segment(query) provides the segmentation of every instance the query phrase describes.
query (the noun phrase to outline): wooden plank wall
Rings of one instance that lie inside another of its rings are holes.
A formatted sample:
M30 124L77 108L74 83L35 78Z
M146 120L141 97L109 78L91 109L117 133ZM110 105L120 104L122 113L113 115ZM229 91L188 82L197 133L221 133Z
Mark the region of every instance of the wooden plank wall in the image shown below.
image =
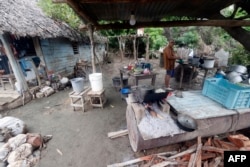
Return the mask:
M43 39L40 41L41 47L44 57L47 68L55 73L64 74L69 74L73 73L73 69L77 61L81 60L79 59L90 61L91 63L91 59L90 46L85 44L79 44L79 54L74 54L74 53L71 41L67 39L61 38L58 38L54 39ZM103 55L105 47L104 46L106 45L98 44L97 43L96 49L95 47L96 53L96 54L101 62L103 59Z

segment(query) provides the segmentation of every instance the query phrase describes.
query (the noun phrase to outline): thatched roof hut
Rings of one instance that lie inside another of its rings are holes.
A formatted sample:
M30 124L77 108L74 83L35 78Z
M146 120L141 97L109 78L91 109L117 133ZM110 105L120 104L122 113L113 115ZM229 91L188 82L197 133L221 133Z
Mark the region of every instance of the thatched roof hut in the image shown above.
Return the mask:
M42 11L37 5L35 1L31 0L0 0L0 34L7 32L16 36L23 37L29 36L30 37L50 38L63 37L68 38L71 40L78 40L82 38L79 33L71 28L66 24L52 19L45 15Z

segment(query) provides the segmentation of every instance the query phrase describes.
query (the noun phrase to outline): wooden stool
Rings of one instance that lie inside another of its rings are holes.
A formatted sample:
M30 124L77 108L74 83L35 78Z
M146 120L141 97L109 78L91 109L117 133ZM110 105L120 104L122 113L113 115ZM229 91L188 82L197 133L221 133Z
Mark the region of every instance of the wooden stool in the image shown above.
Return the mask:
M107 100L105 95L105 91L103 88L103 90L96 92L97 91L92 91L92 90L87 93L87 94L90 98L90 102L93 107L99 107L103 108L103 107Z
M86 100L86 94L90 89L90 87L88 87L84 89L81 93L77 93L74 91L70 93L69 92L69 96L71 100L71 106L73 106L73 110L75 111L75 107L82 107L83 113L84 111L84 106L87 102L89 100Z
M0 82L4 90L7 90L5 88L5 84L3 83L10 83L11 86L14 91L15 89L14 82L15 76L12 74L8 74L6 75L0 75Z

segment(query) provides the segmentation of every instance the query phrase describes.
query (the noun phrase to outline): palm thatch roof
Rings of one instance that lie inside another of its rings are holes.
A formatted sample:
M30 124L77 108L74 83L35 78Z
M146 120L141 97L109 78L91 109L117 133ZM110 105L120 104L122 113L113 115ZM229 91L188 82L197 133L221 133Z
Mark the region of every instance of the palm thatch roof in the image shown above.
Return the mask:
M7 32L20 37L32 37L49 38L64 37L74 41L82 39L81 35L76 31L71 28L65 23L54 20L45 15L42 11L37 5L35 1L31 0L0 0L0 34Z

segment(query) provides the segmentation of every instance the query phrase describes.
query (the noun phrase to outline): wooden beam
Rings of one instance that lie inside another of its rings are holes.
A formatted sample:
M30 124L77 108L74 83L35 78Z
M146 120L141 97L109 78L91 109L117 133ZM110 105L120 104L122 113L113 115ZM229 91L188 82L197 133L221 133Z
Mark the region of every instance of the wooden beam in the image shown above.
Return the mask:
M72 0L67 0L67 3L76 13L77 14L82 18L84 22L88 22L94 25L98 25L98 24L95 19L92 18L88 15L90 14L85 13L83 9L81 9L79 4L78 4L79 2Z
M106 1L102 0L80 0L81 3L93 3L91 4L96 3L136 3L134 2L139 3L145 3L156 2L160 2L164 1L164 2L167 0L135 0L137 1L133 0L104 0Z
M248 20L184 20L182 21L168 21L148 22L139 22L135 24L137 25L132 26L128 24L130 23L117 23L113 24L97 25L95 26L96 30L109 29L133 29L149 27L176 27L195 26L206 26L225 27L233 27L250 26L250 21Z
M53 3L67 3L67 0L52 0Z

